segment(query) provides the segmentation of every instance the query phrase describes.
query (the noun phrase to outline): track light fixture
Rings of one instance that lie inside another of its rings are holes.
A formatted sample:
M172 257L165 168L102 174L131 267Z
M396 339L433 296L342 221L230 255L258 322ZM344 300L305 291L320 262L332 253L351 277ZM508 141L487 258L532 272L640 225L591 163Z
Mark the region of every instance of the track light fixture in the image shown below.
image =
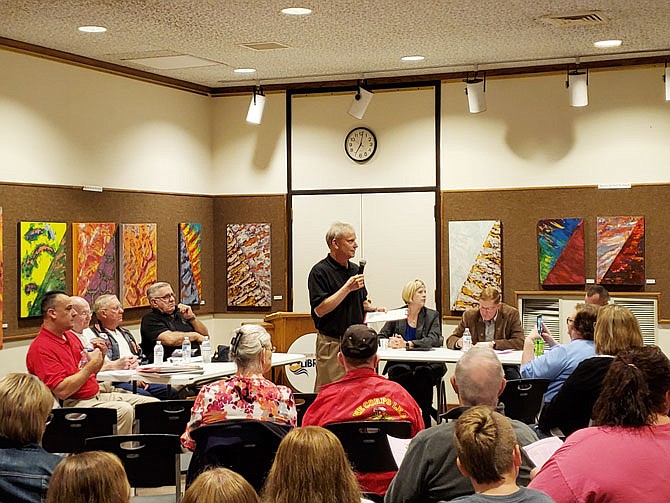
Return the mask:
M252 99L251 99L246 119L247 123L256 124L256 125L261 124L264 107L266 98L264 94L260 85L254 87Z
M363 80L359 80L357 86L357 91L348 111L348 114L359 120L362 119L373 97L373 92L368 90L363 87L365 84Z
M668 68L667 60L665 63L663 79L665 84L665 99L666 101L670 101L670 71Z
M588 105L588 69L582 70L579 69L579 63L577 62L575 69L571 71L568 68L566 84L566 88L568 89L570 106L575 107L584 107Z
M468 98L468 104L469 112L474 114L475 113L485 112L487 108L485 92L486 78L485 73L483 78L479 78L476 69L472 77L468 75L464 81L466 85L465 92Z

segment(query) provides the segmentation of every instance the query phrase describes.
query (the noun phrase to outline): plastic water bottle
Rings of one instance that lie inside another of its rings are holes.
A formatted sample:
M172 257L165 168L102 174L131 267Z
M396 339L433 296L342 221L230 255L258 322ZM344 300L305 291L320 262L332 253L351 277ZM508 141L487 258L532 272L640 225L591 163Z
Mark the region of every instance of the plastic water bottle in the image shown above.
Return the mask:
M163 363L164 361L164 349L160 340L157 340L154 349L154 364L158 365Z
M212 349L210 341L208 336L204 336L203 342L201 344L200 349L202 357L204 363L211 363L212 355Z
M472 345L472 338L470 332L468 328L466 328L462 337L462 351L468 351L471 349Z
M89 351L93 351L93 349L88 350L86 348L81 351L81 358L77 368L81 369L84 368L89 361L88 352Z
M191 361L191 344L190 340L188 336L186 336L183 341L182 346L182 362L185 363L190 363Z

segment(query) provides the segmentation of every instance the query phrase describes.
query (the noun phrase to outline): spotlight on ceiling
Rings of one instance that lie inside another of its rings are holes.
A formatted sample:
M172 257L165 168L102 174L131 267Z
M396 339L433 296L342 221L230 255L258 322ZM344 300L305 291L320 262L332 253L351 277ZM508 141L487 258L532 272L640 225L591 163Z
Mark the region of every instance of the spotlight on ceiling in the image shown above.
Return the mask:
M373 92L366 90L363 86L364 84L362 80L359 80L356 94L352 102L348 111L348 114L359 120L362 119L373 97Z
M588 105L588 69L584 70L580 70L576 68L572 71L568 71L566 84L569 94L569 102L571 107L584 107Z
M263 93L262 89L260 85L253 88L253 95L251 99L246 119L247 123L256 124L256 125L261 124L264 108L266 96Z
M471 78L469 75L464 81L466 85L465 92L468 98L468 104L469 112L474 114L476 113L485 112L487 108L485 92L486 90L485 85L486 83L485 74L483 78L478 78L476 70Z

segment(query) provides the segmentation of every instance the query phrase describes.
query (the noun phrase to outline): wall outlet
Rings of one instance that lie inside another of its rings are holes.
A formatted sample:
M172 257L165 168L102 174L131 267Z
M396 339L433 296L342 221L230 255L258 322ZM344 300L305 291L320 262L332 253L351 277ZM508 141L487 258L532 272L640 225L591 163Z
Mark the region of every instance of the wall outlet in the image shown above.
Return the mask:
M651 285L652 285L656 284L656 280L651 278L647 279L646 280L646 284Z

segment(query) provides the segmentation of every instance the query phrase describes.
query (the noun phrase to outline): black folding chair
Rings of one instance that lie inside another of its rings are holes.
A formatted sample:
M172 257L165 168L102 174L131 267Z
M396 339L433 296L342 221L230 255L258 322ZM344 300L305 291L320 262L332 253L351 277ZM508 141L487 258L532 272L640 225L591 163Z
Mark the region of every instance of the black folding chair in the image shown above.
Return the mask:
M352 421L327 424L325 427L336 435L342 444L355 471L363 473L372 473L394 471L398 469L388 444L387 435L399 438L411 438L411 423L407 421Z
M297 415L298 413L297 422L298 426L302 426L302 420L307 409L315 400L317 396L317 393L294 393L293 395L296 403Z
M188 468L186 483L187 489L201 472L211 467L225 467L243 476L254 488L259 493L271 466L282 438L290 431L291 426L262 421L242 419L224 421L203 426L191 431L190 436L196 443L196 448Z
M507 417L521 421L527 424L534 424L543 402L543 397L551 380L545 379L518 379L508 381L504 390L499 399L500 403L504 406L504 412Z
M173 500L177 503L181 501L181 465L180 461L181 447L179 436L168 434L136 434L132 435L117 435L94 437L86 440L86 451L98 450L109 452L118 456L123 465L131 487L136 488L152 488L166 486L175 486L175 494L161 497L151 496L151 501ZM142 498L133 498L133 501L140 501Z
M181 435L184 431L189 420L194 401L192 400L165 400L163 401L143 403L135 405L135 419L137 422L137 433L160 433Z
M85 439L92 437L106 435L112 435L116 433L117 417L116 410L107 408L72 407L53 409L51 420L47 425L43 436L42 443L43 448L49 452L56 453L75 453L85 451Z

